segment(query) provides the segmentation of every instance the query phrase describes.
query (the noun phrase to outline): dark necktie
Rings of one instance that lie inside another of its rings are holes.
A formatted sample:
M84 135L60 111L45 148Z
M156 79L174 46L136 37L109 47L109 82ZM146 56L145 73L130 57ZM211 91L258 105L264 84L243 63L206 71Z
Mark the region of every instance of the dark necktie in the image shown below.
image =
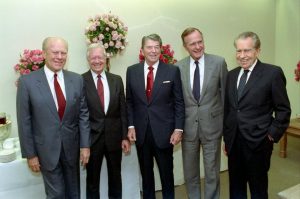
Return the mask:
M248 75L249 70L244 70L244 71L240 79L238 87L238 101L242 95L244 87L245 87L247 78L247 73Z
M153 69L155 69L151 66L148 67L149 70L147 75L147 79L146 94L148 102L150 101L152 91L153 85L153 80L154 78L153 73Z
M197 100L195 101L199 101L200 97L200 79L199 66L199 62L197 61L195 61L196 67L194 73L193 88L193 92L194 98Z
M103 84L101 79L101 75L96 76L98 77L97 84L97 90L100 100L101 106L104 113L104 93Z
M58 114L60 118L60 120L62 120L64 113L66 105L66 101L60 86L57 80L57 75L55 72L54 77L54 86L56 94L57 101L58 105Z

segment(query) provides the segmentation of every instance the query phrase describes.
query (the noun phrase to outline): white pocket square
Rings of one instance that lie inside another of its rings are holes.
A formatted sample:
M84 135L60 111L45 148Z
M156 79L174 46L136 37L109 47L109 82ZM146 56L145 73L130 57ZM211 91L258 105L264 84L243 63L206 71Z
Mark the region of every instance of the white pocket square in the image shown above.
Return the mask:
M172 81L163 81L163 83L170 83Z

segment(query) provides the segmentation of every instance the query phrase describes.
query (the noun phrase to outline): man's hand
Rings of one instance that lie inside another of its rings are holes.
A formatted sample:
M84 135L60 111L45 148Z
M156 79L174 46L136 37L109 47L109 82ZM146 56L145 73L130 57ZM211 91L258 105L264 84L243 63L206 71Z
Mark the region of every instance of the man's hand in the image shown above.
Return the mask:
M127 136L129 140L131 143L132 145L136 140L136 135L135 128L130 128L129 127Z
M40 172L40 167L39 160L37 156L31 158L27 158L27 162L30 169L34 172Z
M80 151L80 162L83 167L85 167L89 160L90 154L90 148L81 148Z
M123 140L122 141L122 145L121 143L122 149L123 151L126 155L130 152L131 148L130 142L126 139L125 139Z
M227 155L227 151L226 148L225 143L222 144L222 148L224 155L228 156Z
M170 141L171 144L175 145L179 143L182 139L182 132L177 130L174 130L174 131L171 136Z

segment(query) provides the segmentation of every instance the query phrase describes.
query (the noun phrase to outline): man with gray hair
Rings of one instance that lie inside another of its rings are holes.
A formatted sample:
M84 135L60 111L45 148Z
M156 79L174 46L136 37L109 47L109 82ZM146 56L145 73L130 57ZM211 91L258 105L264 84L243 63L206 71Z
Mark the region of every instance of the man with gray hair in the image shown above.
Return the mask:
M286 88L286 80L283 72L281 68L277 66L261 62L258 58L260 51L260 40L257 34L253 32L243 32L235 39L234 44L236 51L236 59L239 66L228 73L225 96L224 123L223 131L225 144L225 150L228 156L229 181L230 185L230 199L247 199L247 182L250 189L252 199L268 199L268 173L270 166L270 161L274 143L278 142L289 125L291 110Z
M122 157L122 148L125 154L130 151L130 144L127 138L127 125L126 108L123 83L121 77L119 76L105 71L106 61L106 56L105 49L102 45L95 43L88 46L86 55L90 70L82 75L85 83L85 91L88 107L90 114L89 116L91 129L91 149L90 160L87 165L86 194L86 199L99 199L100 197L99 189L100 177L100 173L103 157L105 157L107 162L108 180L108 197L111 199L122 199L121 163Z
M43 177L47 199L57 198L76 199L80 199L79 161L79 157L83 166L88 163L90 152L90 128L88 119L89 115L84 93L84 85L82 77L78 74L63 69L67 59L68 51L68 44L64 39L56 37L47 37L43 43L43 55L45 59L45 66L42 68L27 75L20 76L17 92L17 111L18 129L21 147L22 157L27 158L28 165L33 172L37 172L41 171Z

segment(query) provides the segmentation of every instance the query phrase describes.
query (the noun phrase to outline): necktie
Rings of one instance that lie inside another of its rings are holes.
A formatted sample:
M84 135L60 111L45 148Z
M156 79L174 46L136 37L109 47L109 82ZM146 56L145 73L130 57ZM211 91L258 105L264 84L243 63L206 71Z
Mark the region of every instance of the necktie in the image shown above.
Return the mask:
M238 101L242 95L244 87L245 87L246 82L247 78L247 73L248 75L249 70L244 70L244 71L240 79L238 87Z
M101 79L101 75L96 76L98 77L97 84L97 91L99 96L102 109L104 112L104 93L103 84Z
M199 66L199 62L197 61L195 61L196 67L194 73L193 88L193 92L194 98L197 100L195 101L199 101L200 97L200 79Z
M153 83L154 76L153 75L153 69L155 69L151 66L148 67L149 70L147 75L147 79L146 94L148 102L150 101L151 93L152 93Z
M62 120L64 113L66 105L66 101L60 86L57 80L57 75L55 72L54 77L54 86L56 94L57 101L58 105L58 114L60 118L60 120Z

